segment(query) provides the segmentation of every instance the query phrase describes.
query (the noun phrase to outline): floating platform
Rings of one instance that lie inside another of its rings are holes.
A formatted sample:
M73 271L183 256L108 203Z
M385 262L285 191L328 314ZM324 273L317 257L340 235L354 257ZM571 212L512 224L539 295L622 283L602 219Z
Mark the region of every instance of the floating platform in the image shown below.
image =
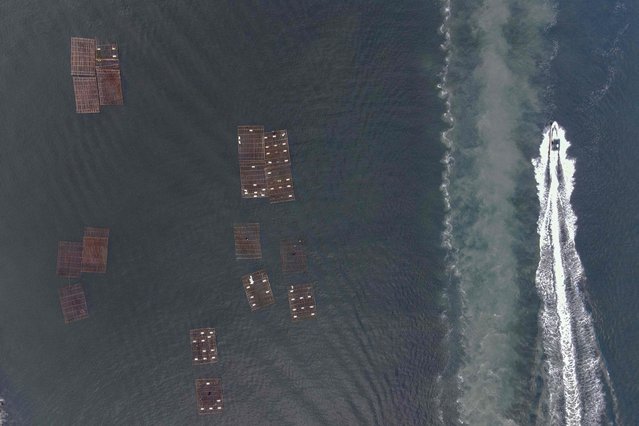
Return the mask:
M259 223L249 223L245 224L235 224L234 227L235 249L237 259L261 259L262 257L260 237L260 227Z
M66 278L79 278L81 274L82 257L83 247L82 242L76 242L60 241L58 244L58 253L56 271L57 275Z
M241 190L242 198L260 198L266 196L265 158L264 141L264 130L263 126L255 125L245 125L243 126L238 126L238 154L240 169Z
M198 411L198 414L204 415L222 411L223 407L222 393L221 380L218 378L209 378L207 379L197 379L195 383L196 391L196 399Z
M87 318L88 316L88 310L84 291L81 284L76 284L63 287L59 289L59 296L65 324L75 321Z
M313 294L312 285L308 284L304 284L305 285L290 286L288 296L291 313L291 317L294 322L306 319L316 318L316 308L315 299Z
M265 270L260 270L250 274L244 275L241 279L246 294L247 300L252 311L254 311L270 305L274 303L274 299L269 281L268 276Z
M76 108L76 113L100 113L100 101L98 91L98 82L95 76L86 77L80 76L72 76Z
M217 357L216 334L215 329L211 328L202 328L190 330L190 337L192 352L192 363L195 365L208 364L217 362Z
M281 257L282 271L286 273L299 273L307 271L307 260L302 240L283 240L280 244L280 253Z
M94 39L73 37L71 39L71 76L94 76L96 73L96 40Z
M276 130L265 135L265 148L266 162L265 171L267 183L267 194L271 203L275 203L291 201L295 200L290 159L290 154L287 130Z
M84 231L81 272L105 273L107 268L108 245L109 235L109 228L102 228L86 227Z
M71 42L71 72L73 80L76 108L76 113L100 113L100 106L113 105L123 105L119 56L119 51L116 43L106 42L98 42L94 39L72 37Z

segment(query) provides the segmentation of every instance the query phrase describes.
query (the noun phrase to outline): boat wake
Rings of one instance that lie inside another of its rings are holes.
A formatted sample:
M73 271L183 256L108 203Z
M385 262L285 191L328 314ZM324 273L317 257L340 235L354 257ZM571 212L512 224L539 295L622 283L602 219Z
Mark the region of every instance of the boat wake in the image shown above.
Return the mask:
M585 280L584 271L575 245L576 217L570 202L574 184L575 161L566 155L570 144L565 138L565 131L555 122L551 127L545 130L538 157L533 162L540 205L538 224L540 259L536 275L536 284L542 303L540 318L544 346L547 402L547 412L550 417L550 423L573 425L602 423L605 418L606 405L602 379L607 376L596 338L591 316L587 309L582 290Z
M0 399L0 426L4 425L7 419L7 414L5 410L4 411L4 406L5 402L3 398L1 396Z

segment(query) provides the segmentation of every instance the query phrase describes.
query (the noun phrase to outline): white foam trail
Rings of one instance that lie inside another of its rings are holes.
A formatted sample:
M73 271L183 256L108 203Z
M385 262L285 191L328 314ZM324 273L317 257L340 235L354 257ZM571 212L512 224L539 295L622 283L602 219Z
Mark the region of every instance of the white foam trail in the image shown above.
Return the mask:
M564 390L564 399L566 415L566 425L579 425L581 421L581 408L580 392L578 387L576 369L576 357L570 310L566 287L566 279L563 261L561 237L559 183L558 168L559 164L558 155L550 155L550 168L551 178L548 196L550 208L550 215L549 222L550 226L554 279L556 298L556 304L559 320L559 330L562 360L562 378Z
M540 238L540 260L536 277L537 288L543 303L540 318L543 334L549 399L548 404L552 423L563 423L572 425L601 423L606 408L601 378L603 365L601 361L591 317L586 308L580 286L584 277L583 269L575 246L576 216L570 204L570 199L574 186L575 161L567 157L566 153L571 143L565 139L565 130L554 123L557 128L556 136L560 139L560 151L549 151L550 141L549 129L545 129L539 157L533 160L540 204L540 214L538 222L538 231Z
M7 420L8 415L7 414L5 410L4 412L4 406L5 402L3 398L1 396L0 399L0 426L4 425L6 420Z

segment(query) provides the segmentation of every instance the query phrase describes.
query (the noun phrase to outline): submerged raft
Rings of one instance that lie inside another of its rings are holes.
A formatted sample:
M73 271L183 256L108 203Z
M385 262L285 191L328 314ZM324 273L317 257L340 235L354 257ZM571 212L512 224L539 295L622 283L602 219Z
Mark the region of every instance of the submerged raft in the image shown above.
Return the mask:
M260 227L259 223L248 223L244 224L234 224L234 233L236 257L238 259L261 259L262 255L260 237Z
M63 287L59 289L59 298L65 323L70 323L79 320L84 319L88 317L88 310L84 291L81 284L74 284Z
M300 239L296 240L283 240L280 244L280 252L282 271L286 273L301 273L307 271L307 261L303 241Z

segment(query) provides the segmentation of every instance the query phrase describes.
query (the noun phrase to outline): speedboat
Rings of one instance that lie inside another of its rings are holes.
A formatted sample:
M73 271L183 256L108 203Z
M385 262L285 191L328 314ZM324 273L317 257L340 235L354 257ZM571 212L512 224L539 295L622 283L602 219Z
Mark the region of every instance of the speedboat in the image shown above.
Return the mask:
M553 122L550 132L550 137L551 141L550 146L551 150L555 151L559 151L560 145L560 140L558 136L558 131L557 126L558 126L556 122Z

